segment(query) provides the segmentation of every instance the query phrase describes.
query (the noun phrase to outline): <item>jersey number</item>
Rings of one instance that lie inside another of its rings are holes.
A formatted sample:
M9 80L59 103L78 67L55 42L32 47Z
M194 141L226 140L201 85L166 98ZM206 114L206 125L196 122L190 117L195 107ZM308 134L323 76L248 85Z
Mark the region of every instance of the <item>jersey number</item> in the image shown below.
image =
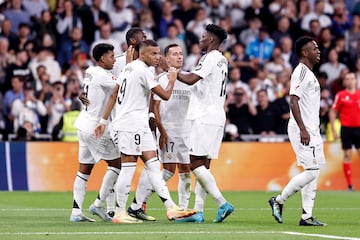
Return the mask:
M174 144L174 142L169 142L169 144L166 143L165 145L166 149L166 152L173 152Z
M226 85L227 75L227 71L224 71L223 69L222 74L223 79L221 85L220 97L221 97L225 96L226 92Z
M122 82L122 83L119 90L118 98L117 100L118 104L121 104L123 100L125 95L126 85L126 80L125 78Z
M88 94L89 86L88 84L84 84L84 94L85 98L88 98ZM86 112L88 109L87 105L84 104L83 107L83 108Z

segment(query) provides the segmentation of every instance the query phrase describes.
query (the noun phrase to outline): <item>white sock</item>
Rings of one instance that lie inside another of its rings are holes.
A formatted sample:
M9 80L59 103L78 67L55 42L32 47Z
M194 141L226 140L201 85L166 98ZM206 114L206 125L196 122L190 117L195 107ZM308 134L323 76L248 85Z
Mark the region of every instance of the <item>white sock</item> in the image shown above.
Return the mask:
M135 195L133 202L131 204L131 208L134 210L136 210L141 208L143 202L147 202L149 198L153 193L154 191L147 174L147 171L144 169L141 174L139 180Z
M131 183L136 169L136 162L129 162L127 163L122 163L120 173L115 186L115 190L117 202L117 206L116 211L118 213L122 213L126 212L126 206L129 194L130 194Z
M281 194L276 197L276 201L282 204L290 197L294 194L300 190L307 184L313 180L315 179L316 175L313 170L306 170L292 178L285 187L281 193Z
M89 178L90 175L77 172L77 173L73 186L73 205L72 214L74 215L78 215L82 213L82 207L84 200L86 192L87 182Z
M96 207L104 207L106 198L108 197L114 187L114 185L119 175L120 169L113 167L108 167L103 179L98 196L95 201L94 204Z
M162 174L162 176L165 182L166 182L170 179L171 179L174 174L174 173L166 169L163 169Z
M187 209L188 207L191 191L191 180L190 173L179 173L178 193L179 201L179 206L182 208Z
M162 177L162 175L160 169L160 163L158 159L157 158L153 158L145 162L146 168L145 170L147 171L148 177L156 193L157 193L167 209L169 207L173 205L174 205L174 203L171 197L167 186L166 183Z
M107 212L115 211L116 199L116 195L114 189L111 189L110 193L107 197L106 200Z
M197 180L209 195L214 199L218 206L219 207L225 203L227 203L225 199L218 188L216 184L216 182L213 176L208 169L206 169L204 165L199 167L192 171L195 175Z
M320 170L311 170L317 175L313 180L303 187L301 191L302 195L302 203L303 211L302 218L305 219L312 217L312 213L314 205L316 194L317 185L318 179L320 172Z
M194 189L195 195L195 200L194 209L198 211L204 212L204 206L207 194L203 187L201 185L198 181L196 181L195 186L195 191Z

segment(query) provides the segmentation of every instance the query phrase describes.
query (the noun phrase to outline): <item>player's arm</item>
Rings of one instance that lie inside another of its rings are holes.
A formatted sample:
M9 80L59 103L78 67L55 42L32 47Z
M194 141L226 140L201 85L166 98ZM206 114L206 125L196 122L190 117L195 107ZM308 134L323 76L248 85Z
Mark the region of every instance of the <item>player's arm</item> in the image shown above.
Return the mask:
M162 150L167 142L168 138L167 133L161 121L160 111L159 106L160 108L161 101L157 100L154 100L153 103L153 109L155 117L155 119L157 127L158 128L160 133L159 144L160 149Z
M300 98L298 96L294 95L290 95L290 108L292 112L296 122L300 130L300 133L301 143L305 145L309 145L310 140L310 136L304 124L301 116L299 104L298 102Z
M189 85L193 85L194 84L202 78L196 74L192 73L184 73L178 72L177 79L182 82Z
M116 101L119 88L119 86L120 85L116 84L114 89L107 103L101 119L99 124L96 127L94 131L97 138L102 136L103 132L104 134L105 127L108 122L108 120L107 120Z
M339 137L336 130L335 125L335 121L337 117L338 113L338 112L335 108L331 108L329 112L329 118L330 126L334 139L338 139Z
M175 81L177 76L177 72L175 68L171 67L168 72L168 77L169 81L167 86L165 89L158 85L153 88L152 89L153 92L158 95L161 99L166 100L168 100L170 97L171 96Z

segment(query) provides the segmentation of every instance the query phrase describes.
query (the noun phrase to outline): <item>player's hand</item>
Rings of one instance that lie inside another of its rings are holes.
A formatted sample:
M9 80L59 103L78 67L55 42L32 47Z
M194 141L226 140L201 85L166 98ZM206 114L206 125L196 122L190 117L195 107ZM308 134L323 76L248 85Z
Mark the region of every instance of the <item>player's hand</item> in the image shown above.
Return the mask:
M176 68L172 67L170 67L167 74L168 74L168 79L171 81L175 81L177 77L177 72L178 72Z
M126 51L126 64L132 62L134 59L134 50L135 50L133 46L131 44Z
M78 97L80 101L81 101L83 105L88 106L90 103L89 99L86 97L86 93L85 92L81 92L79 96Z
M306 131L308 130L300 130L301 145L302 144L306 146L308 146L310 141L310 136L308 132Z
M168 140L168 137L166 133L161 133L163 134L160 134L159 142L159 146L162 151L165 147Z
M105 130L105 125L100 123L99 123L94 130L94 133L96 138L100 138L103 134Z

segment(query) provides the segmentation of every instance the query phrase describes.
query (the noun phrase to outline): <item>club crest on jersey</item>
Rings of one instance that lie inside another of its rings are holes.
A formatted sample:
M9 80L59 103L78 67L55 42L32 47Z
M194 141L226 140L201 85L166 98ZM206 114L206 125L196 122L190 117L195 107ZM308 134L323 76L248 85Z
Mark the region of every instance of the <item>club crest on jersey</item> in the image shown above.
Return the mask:
M140 152L140 146L137 146L136 148L136 152Z
M170 159L168 160L172 159L172 156L169 152L167 155L167 159Z

